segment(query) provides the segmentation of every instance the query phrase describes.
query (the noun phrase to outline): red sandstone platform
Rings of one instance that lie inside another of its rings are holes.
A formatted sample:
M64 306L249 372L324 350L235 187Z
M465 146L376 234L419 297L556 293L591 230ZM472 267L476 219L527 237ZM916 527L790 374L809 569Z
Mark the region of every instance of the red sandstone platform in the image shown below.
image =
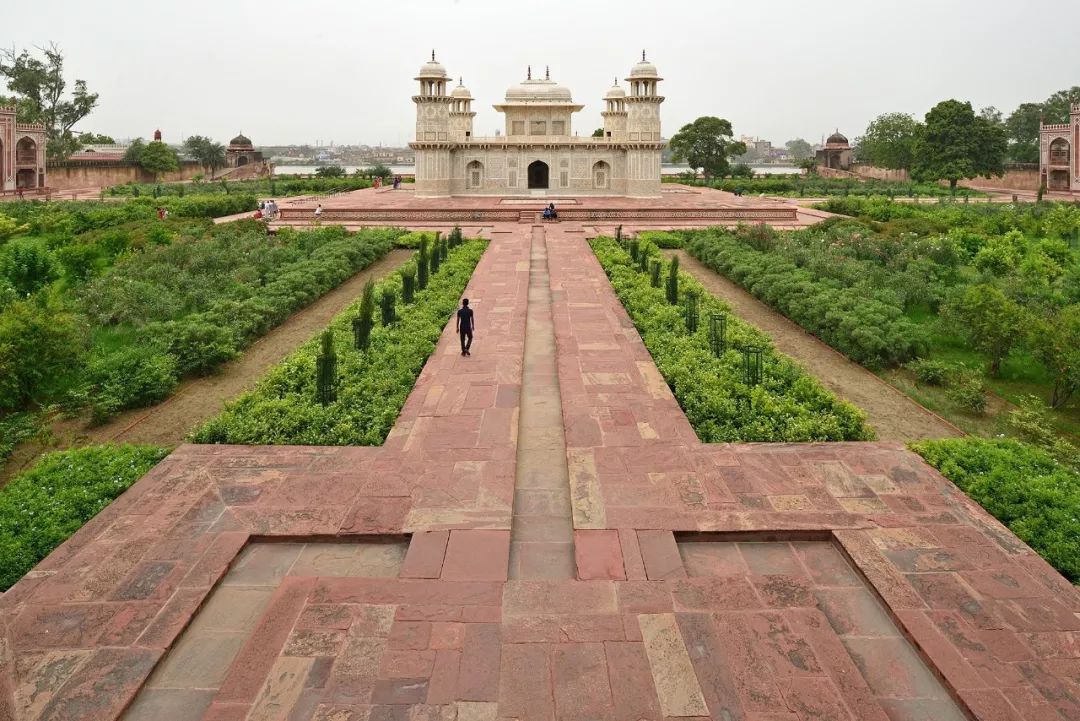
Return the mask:
M1064 720L1080 718L1080 594L1034 553L932 469L898 444L706 445L697 440L586 245L580 224L498 226L467 291L479 319L473 357L461 358L449 326L383 448L182 446L0 599L0 719L187 721L191 720L446 721L703 719L778 721ZM524 548L511 564L511 542ZM573 552L568 578L562 553Z
M661 198L632 198L612 196L569 196L546 190L541 195L512 197L478 196L456 196L445 198L418 198L409 184L396 191L389 188L359 190L282 205L278 225L306 225L315 222L314 209L318 203L324 208L319 222L355 226L393 223L403 225L450 225L468 223L532 223L538 221L541 210L551 202L557 206L560 222L575 222L617 224L636 224L648 227L698 227L710 225L733 225L740 222L763 222L786 227L796 227L818 222L825 214L801 207L785 199L737 196L718 190L664 183Z

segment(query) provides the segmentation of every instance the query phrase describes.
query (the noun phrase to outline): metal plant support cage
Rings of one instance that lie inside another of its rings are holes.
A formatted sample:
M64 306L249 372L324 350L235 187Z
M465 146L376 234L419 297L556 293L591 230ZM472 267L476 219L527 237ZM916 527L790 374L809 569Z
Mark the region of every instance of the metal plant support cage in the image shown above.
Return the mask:
M711 351L715 357L719 358L727 351L727 340L726 336L727 316L724 314L711 314L709 321L709 343Z
M763 352L761 348L752 346L747 346L743 348L744 362L744 379L747 385L753 386L758 385L762 382L763 372Z
M696 333L699 323L699 294L695 291L686 291L684 295L685 301L684 315L686 327L689 333Z

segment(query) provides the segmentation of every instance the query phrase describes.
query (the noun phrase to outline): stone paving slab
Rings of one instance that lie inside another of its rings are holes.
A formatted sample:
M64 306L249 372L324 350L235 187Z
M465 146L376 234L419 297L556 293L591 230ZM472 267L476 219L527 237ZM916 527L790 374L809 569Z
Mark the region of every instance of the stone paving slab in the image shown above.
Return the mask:
M509 721L513 719L891 719L1080 719L1080 594L1027 547L911 452L888 443L711 445L699 444L586 245L582 225L544 224L571 515L575 580L507 579L515 489L543 487L544 473L516 474L531 226L493 226L490 246L468 288L479 319L473 358L461 358L449 327L423 372L386 444L380 448L182 446L0 598L0 719L118 719L126 709L165 718L250 719ZM189 638L207 637L224 665L180 663L169 678L160 659L186 653ZM383 546L361 552L316 545L378 540Z

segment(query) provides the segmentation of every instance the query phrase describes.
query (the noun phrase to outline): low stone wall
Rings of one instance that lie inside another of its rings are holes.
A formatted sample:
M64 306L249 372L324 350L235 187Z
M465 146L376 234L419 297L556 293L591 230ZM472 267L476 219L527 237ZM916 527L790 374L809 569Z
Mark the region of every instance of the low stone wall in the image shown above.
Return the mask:
M1039 183L1039 173L1037 168L1008 168L1002 177L985 178L981 177L969 180L963 180L959 182L960 186L976 188L998 188L1008 190L1037 191ZM899 182L910 182L910 174L905 170L885 169L867 165L856 164L851 167L852 172L862 178Z
M863 178L896 182L907 182L911 179L908 171L903 169L889 169L866 165L855 164L851 168L852 172L856 175Z
M958 185L975 188L998 188L1012 190L1037 192L1039 185L1039 171L1035 168L1030 169L1007 169L1002 177L986 178L978 178L960 181Z
M48 186L55 191L62 191L74 189L100 188L129 183L154 183L154 175L136 165L120 164L91 164L73 163L49 167L47 176ZM161 182L173 182L189 180L196 175L206 172L198 163L182 163L178 171L163 174Z

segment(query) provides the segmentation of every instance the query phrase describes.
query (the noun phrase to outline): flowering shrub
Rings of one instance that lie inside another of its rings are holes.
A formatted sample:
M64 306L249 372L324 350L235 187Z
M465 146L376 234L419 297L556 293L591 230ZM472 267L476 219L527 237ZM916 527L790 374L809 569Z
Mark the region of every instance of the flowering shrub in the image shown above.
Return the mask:
M893 366L914 358L925 345L923 334L904 314L902 298L894 292L884 292L879 284L875 290L872 273L863 278L861 273L845 280L824 277L814 272L817 262L827 256L787 258L785 253L774 250L759 251L744 242L740 234L716 228L693 233L686 249L706 265L727 277L854 360L872 367ZM858 270L860 261L853 261L846 269ZM838 243L822 238L817 242ZM834 269L830 273L839 274L844 270ZM857 288L851 285L867 280Z
M596 238L591 245L641 337L700 439L705 442L869 440L874 434L864 423L864 413L836 397L787 357L774 350L768 336L731 315L727 306L705 291L690 275L679 273L680 296L689 291L698 294L700 325L695 333L687 333L682 306L666 303L665 289L652 287L649 274L641 271L628 254L611 238ZM708 338L709 316L727 312L727 350L719 359L713 355ZM744 376L742 346L763 348L763 378L760 385L748 385Z
M16 476L0 490L0 591L5 591L28 571L158 463L169 451L158 447L109 444L46 454L30 469Z
M253 390L228 403L224 411L191 434L196 443L350 445L379 445L385 440L426 361L435 348L487 243L473 239L450 251L447 259L429 279L425 288L416 288L412 303L406 304L401 299L403 285L401 271L390 274L372 289L373 299L389 292L396 296L397 320L390 325L375 324L371 329L366 351L356 350L352 322L357 317L360 300L342 312L330 325L337 362L338 382L336 403L319 404L316 385L316 357L321 349L318 337L310 341L267 372Z

